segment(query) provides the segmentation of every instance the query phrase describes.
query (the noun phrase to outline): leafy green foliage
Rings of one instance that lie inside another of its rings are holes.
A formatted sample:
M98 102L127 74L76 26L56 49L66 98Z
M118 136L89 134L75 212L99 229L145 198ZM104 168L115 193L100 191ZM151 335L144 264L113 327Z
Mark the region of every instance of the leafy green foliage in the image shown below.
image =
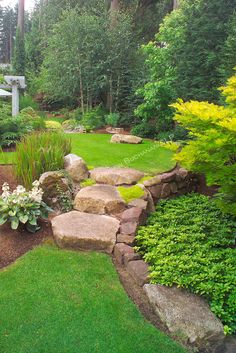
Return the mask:
M142 197L143 195L144 197L144 190L138 185L133 185L135 186L127 187L119 186L117 189L122 197L126 203L128 203L134 200Z
M35 102L33 98L30 95L26 94L25 95L21 95L20 98L20 110L24 110L22 109L30 107L36 111L37 110L39 110L39 106L37 102Z
M170 131L174 130L173 117L173 110L170 106L178 97L185 100L194 99L215 102L220 99L217 87L228 78L236 64L235 49L235 31L236 25L234 12L236 5L236 0L202 0L194 1L182 0L180 8L166 16L154 41L143 46L143 51L146 56L146 64L148 71L148 82L136 93L145 99L134 112L141 120L142 124L151 126L158 138L160 133L167 133L166 137L171 136Z
M120 118L121 118L119 113L111 113L105 117L105 123L110 126L114 127L118 127L119 126Z
M45 127L43 120L36 114L32 108L23 109L17 117L12 117L11 110L11 105L3 103L0 107L0 146L3 147L14 145L18 141L26 134L35 130L39 130Z
M46 132L42 133L35 133L24 137L22 141L17 145L16 152L16 175L19 181L28 189L34 180L38 180L41 174L48 171L60 170L63 169L64 163L64 156L71 152L71 142L69 138L62 133L52 132Z
M219 185L219 199L222 206L226 211L236 214L236 120L235 116L236 106L236 75L228 80L227 86L221 88L226 100L226 106L220 106L206 102L201 102L193 101L185 103L181 101L172 105L177 110L175 118L179 124L190 131L193 140L189 141L186 145L180 152L176 154L175 159L188 169L196 172L205 174L209 185Z
M95 129L103 127L105 124L105 114L103 109L99 106L86 112L82 117L81 124L86 128Z
M208 301L212 310L226 326L224 330L232 332L236 331L236 317L235 313L236 303L235 271L236 265L236 250L235 246L236 234L236 219L228 215L223 214L216 205L214 201L203 195L191 194L171 200L162 201L158 204L156 212L149 218L148 225L139 229L137 239L139 251L143 254L144 258L150 265L152 282L169 286L176 285L190 290L205 297Z

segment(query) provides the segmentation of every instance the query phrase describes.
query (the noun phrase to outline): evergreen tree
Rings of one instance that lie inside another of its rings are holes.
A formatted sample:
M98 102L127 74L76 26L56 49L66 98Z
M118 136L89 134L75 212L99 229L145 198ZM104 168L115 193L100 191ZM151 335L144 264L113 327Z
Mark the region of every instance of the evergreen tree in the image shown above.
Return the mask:
M17 28L16 32L16 36L14 50L13 63L13 69L15 74L18 75L24 75L25 73L25 50L24 39L23 39L19 28Z

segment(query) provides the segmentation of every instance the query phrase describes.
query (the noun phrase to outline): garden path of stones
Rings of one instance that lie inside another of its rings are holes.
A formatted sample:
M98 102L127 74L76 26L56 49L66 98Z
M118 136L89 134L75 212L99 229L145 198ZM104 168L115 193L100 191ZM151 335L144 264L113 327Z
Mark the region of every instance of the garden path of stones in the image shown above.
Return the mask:
M184 169L177 167L169 172L157 175L140 182L145 175L140 171L128 168L96 168L89 171L83 159L75 155L71 154L65 157L65 172L47 172L41 176L40 181L46 196L45 201L56 207L58 202L57 196L59 187L64 193L73 198L73 210L67 213L59 214L52 219L53 234L56 242L60 247L86 251L89 250L105 252L114 256L115 262L124 268L133 279L144 291L154 311L163 324L172 334L179 333L184 337L184 342L199 347L205 346L210 342L223 340L223 327L220 321L213 315L205 301L199 297L177 288L170 288L158 285L149 284L148 273L148 266L134 250L135 238L138 227L145 224L148 214L154 211L158 200L172 197L196 190L197 181L195 176ZM139 185L143 190L143 195L127 204L122 198L117 188L119 186L131 187L133 185ZM81 188L80 183L89 178L94 181L94 185ZM73 181L72 188L66 174Z

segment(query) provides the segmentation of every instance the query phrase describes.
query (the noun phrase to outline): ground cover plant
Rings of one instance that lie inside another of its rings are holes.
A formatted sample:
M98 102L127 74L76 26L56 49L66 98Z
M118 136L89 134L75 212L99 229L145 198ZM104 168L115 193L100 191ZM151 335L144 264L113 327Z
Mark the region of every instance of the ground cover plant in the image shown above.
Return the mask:
M44 132L39 134L37 133L26 136L17 146L15 159L16 165L15 170L18 181L28 189L34 181L39 179L39 178L44 172L64 169L64 156L71 152L71 142L69 137L64 134L56 132Z
M31 251L8 268L0 272L1 289L0 298L1 324L0 329L0 346L2 351L10 353L28 352L26 353L45 352L55 353L84 352L102 353L106 352L127 353L135 352L144 353L187 353L185 349L181 347L154 327L144 319L136 307L127 296L120 282L111 260L107 255L99 253L79 253L71 251L60 250L53 246L45 245Z
M193 292L201 295L207 299L212 310L224 324L226 333L232 333L236 331L236 289L235 285L236 271L236 250L235 246L236 234L236 219L221 212L214 201L205 196L196 194L191 194L171 200L161 201L158 205L155 213L149 218L147 226L140 228L137 238L139 252L143 254L144 258L150 265L152 282L170 286L175 285L188 289Z
M105 166L119 166L136 168L148 173L157 173L166 171L174 167L175 163L172 159L173 152L167 150L154 141L146 140L141 144L137 145L119 144L111 144L110 142L111 136L107 134L68 134L72 144L71 151L80 156L86 161L87 165L90 165L94 167ZM15 163L16 157L14 153L0 153L0 163L5 164ZM53 148L53 143L51 143L51 144Z

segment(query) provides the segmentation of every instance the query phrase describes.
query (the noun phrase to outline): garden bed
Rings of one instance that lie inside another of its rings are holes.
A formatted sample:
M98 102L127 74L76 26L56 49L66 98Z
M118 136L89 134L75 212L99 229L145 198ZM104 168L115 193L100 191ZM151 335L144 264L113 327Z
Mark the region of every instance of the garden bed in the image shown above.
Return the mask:
M40 224L42 228L38 233L32 234L24 230L12 230L9 224L6 224L0 227L0 269L7 266L36 246L42 243L42 241L52 236L51 226L50 222L46 221L41 221Z

